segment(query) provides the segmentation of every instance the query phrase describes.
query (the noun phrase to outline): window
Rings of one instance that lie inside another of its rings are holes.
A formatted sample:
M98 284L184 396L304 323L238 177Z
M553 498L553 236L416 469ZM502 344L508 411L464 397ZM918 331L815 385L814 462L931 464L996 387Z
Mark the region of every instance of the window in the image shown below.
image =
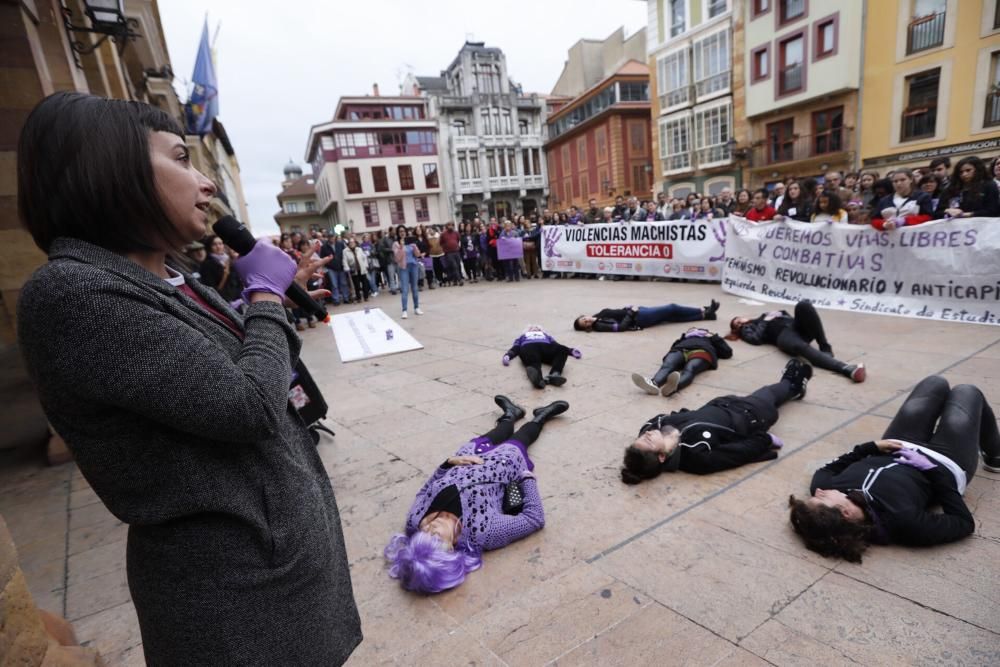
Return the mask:
M401 190L410 190L414 189L414 183L411 165L398 165L398 172Z
M986 107L984 121L984 127L988 127L1000 125L1000 50L991 55L989 87L986 96Z
M601 125L595 132L595 136L597 157L597 161L600 162L606 161L608 156L607 151L607 131L605 127Z
M570 159L570 148L568 144L564 144L561 150L561 155L562 169L564 173L569 172L571 168Z
M405 224L405 216L403 206L403 199L391 199L388 200L391 224L396 225Z
M843 106L813 113L812 117L813 129L813 143L812 147L814 155L835 152L844 150L843 139Z
M309 201L305 202L305 208L306 212L315 212L316 210L316 203L313 201Z
M686 4L687 0L670 0L670 36L673 37L683 33L685 29L686 11Z
M372 174L374 185L375 192L384 192L389 190L386 166L376 166L372 168Z
M618 84L619 92L619 101L625 102L640 101L649 101L648 87L648 83L628 83L622 82Z
M439 187L438 170L436 164L424 164L423 168L425 183L425 187L429 189Z
M698 151L698 161L701 165L726 161L730 159L730 150L728 143L731 135L732 117L731 105L727 104L696 112L694 117L695 137L695 146Z
M697 95L701 96L729 89L731 63L728 31L721 31L695 43L693 47L693 53L694 77Z
M769 163L788 161L793 159L794 153L794 121L791 117L777 122L771 123L766 126L767 146L767 158Z
M913 53L941 46L943 42L946 16L946 0L913 0L913 17L907 26L907 54Z
M660 105L664 108L688 102L690 98L690 82L688 56L688 48L670 54L658 60L658 83L660 94Z
M690 123L689 117L669 120L661 120L660 127L660 155L664 171L674 171L691 168Z
M513 135L512 122L512 118L510 110L506 109L502 111L502 119L503 135Z
M527 175L534 175L531 166L531 150L527 149L521 150L522 174Z
M362 201L363 215L366 227L377 227L379 224L379 217L377 207L377 201Z
M467 132L466 122L462 120L456 120L452 122L452 130L454 135L459 136L466 136Z
M806 11L806 0L778 0L779 4L779 23L784 24L805 16Z
M488 167L488 176L492 178L497 177L497 173L495 157L495 151L491 149L485 150L485 156Z
M577 146L578 168L582 170L588 162L586 139L585 137L580 137L577 141Z
M491 120L490 111L489 107L485 107L481 109L482 131L483 135L490 135L494 134L493 130L491 126Z
M471 170L471 177L474 179L480 179L480 169L478 155L478 151L470 151L468 155L469 157L469 162Z
M467 154L463 152L458 153L458 157L459 175L460 179L469 179L469 172L468 165Z
M799 91L803 89L805 84L804 63L804 35L800 33L796 36L779 43L779 55L778 92L782 95Z
M519 135L524 136L530 134L530 128L529 121L525 119L521 119L518 121Z
M994 15L993 22L993 30L1000 29L1000 0L995 5Z
M298 202L286 202L284 206L285 213L298 213L299 211Z
M579 194L581 199L586 199L589 193L589 188L588 179L586 175L581 175L579 179Z
M906 141L923 138L933 137L936 132L937 104L940 75L940 67L906 77L904 87L907 94L907 104L902 114L901 125L901 141Z
M770 0L751 0L751 20L770 11L771 7L771 3Z
M531 149L532 157L533 173L536 175L542 175L540 160L541 149L537 148Z
M765 45L753 50L751 54L751 82L754 83L770 78L770 58L769 45Z
M709 18L713 18L724 13L727 9L727 0L708 0L708 12Z
M643 192L651 190L651 184L650 182L651 172L647 172L646 165L640 164L633 164L631 169L632 175L632 185L634 192Z
M507 168L507 162L505 157L506 149L499 149L496 151L497 165L497 172L500 177L505 177L508 175Z
M414 202L417 222L429 222L429 214L428 201L426 197L415 197Z
M506 149L509 170L510 176L517 176L517 165L515 149Z
M348 194L358 194L362 193L362 183L359 168L350 167L344 169L344 173L346 188Z
M838 45L839 14L827 19L822 20L816 23L814 61L834 55L837 51Z
M646 150L646 128L643 122L639 121L637 122L630 122L628 126L631 151L635 154L645 154Z

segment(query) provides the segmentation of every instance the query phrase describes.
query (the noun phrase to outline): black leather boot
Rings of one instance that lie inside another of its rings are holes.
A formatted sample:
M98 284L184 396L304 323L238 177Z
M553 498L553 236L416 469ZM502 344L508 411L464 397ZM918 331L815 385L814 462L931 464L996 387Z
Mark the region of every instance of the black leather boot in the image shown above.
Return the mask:
M560 400L551 403L545 406L539 407L534 409L532 422L542 425L552 418L567 411L569 407L568 402Z
M508 421L515 422L524 417L526 413L523 408L518 406L507 397L502 395L496 395L494 398L495 403L503 410L503 414L498 418L497 422L504 421Z
M562 386L566 383L566 379L559 371L554 371L547 375L545 379L547 384L552 385L558 387Z

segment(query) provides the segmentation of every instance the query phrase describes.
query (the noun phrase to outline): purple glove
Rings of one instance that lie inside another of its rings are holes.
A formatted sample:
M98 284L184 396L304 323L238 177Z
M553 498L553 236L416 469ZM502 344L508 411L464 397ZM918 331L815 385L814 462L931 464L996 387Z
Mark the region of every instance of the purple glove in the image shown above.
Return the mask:
M773 450L774 449L778 449L782 448L784 444L783 440L779 438L779 437L772 433L768 433L771 440Z
M921 471L927 471L937 466L932 462L924 455L915 449L904 448L896 451L895 455L900 463L913 467Z
M257 241L250 253L235 260L234 267L245 288L242 293L243 298L249 303L249 294L255 292L265 292L284 298L285 292L292 283L297 271L297 266L294 260L282 250L268 240L262 239Z
M581 359L582 357L582 352L574 347L571 352L571 356L572 356L576 359Z
M504 355L502 359L502 363L505 367L509 366L511 360L509 356L508 355Z

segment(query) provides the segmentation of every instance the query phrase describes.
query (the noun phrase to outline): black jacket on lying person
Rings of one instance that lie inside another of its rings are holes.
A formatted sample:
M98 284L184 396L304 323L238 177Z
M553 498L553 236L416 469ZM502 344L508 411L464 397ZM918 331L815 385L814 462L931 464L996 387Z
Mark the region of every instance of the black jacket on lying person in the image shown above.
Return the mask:
M635 322L636 312L634 308L622 308L618 309L604 308L593 316L597 319L592 326L592 330L596 332L614 332L639 330L639 328Z
M749 463L777 459L768 430L778 419L777 409L771 404L752 396L724 396L713 399L697 410L684 409L668 414L661 414L647 421L639 431L640 435L649 430L672 426L680 432L680 444L661 465L664 471L680 470L695 474L706 474L736 467Z
M809 489L813 492L819 489L847 491L860 490L864 495L876 526L871 541L926 546L955 541L972 533L975 528L974 520L957 488L953 474L943 464L926 471L901 463L896 457L880 451L874 441L859 445L815 472ZM940 505L942 513L931 512L928 507L933 504Z
M726 341L720 335L713 333L710 337L698 336L688 336L686 332L672 344L670 351L676 351L699 350L707 352L711 357L711 367L714 371L718 366L718 359L730 359L733 355L733 351Z

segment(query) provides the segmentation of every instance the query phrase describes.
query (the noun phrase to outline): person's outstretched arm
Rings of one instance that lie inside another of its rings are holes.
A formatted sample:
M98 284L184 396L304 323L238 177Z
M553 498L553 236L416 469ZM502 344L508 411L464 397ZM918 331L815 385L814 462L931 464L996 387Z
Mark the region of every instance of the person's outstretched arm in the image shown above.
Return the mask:
M923 473L932 484L935 492L933 501L940 505L942 512L938 513L925 510L918 515L893 522L890 527L890 536L894 542L917 546L930 546L959 540L973 533L975 529L975 521L964 500L955 487L955 482L952 473L939 464Z

